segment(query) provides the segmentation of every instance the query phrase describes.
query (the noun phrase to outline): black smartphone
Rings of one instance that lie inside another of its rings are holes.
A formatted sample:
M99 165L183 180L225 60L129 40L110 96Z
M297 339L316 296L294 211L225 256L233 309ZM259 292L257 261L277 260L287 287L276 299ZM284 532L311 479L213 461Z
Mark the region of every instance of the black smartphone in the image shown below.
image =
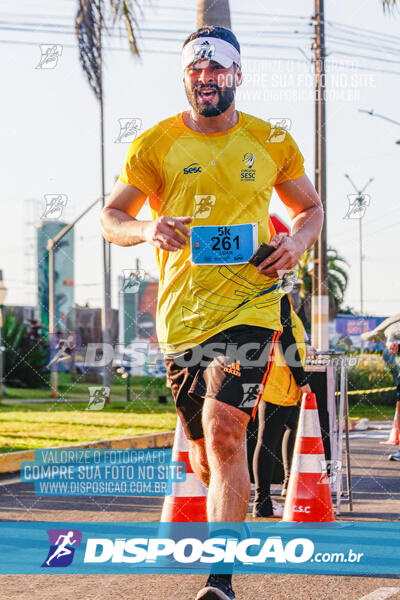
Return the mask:
M276 249L275 247L267 243L263 242L251 256L248 262L256 267L273 253Z

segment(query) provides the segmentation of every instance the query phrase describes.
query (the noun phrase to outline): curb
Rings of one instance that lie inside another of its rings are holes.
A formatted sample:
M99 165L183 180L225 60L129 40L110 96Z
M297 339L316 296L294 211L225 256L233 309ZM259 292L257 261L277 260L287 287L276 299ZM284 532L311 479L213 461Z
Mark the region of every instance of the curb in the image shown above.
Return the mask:
M79 448L86 449L140 449L163 448L172 448L175 432L169 431L153 434L149 434L120 438L109 440L102 440L66 446L61 446L53 449ZM21 463L25 461L34 461L34 456L35 450L26 450L0 454L0 475L19 472Z

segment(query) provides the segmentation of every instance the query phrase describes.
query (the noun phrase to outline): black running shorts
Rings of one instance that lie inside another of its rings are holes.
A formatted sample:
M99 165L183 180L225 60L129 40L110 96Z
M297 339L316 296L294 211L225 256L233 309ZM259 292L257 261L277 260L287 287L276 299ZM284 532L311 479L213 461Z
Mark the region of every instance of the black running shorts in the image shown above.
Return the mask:
M255 416L260 399L271 369L275 348L281 334L277 331L255 326L239 325L227 329L213 336L204 342L180 354L165 357L167 376L179 415L187 438L194 440L204 437L202 425L202 407L205 397L213 398L239 409L251 416Z

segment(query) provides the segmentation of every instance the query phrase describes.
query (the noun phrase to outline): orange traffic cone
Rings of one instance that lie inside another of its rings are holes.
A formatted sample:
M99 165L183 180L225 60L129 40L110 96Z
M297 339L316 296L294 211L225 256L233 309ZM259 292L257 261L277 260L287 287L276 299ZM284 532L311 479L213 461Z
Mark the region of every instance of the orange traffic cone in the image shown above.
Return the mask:
M386 445L398 445L400 442L398 425L397 418L397 407L396 409L392 427L391 432L388 439L385 441L379 443Z
M303 396L290 476L282 521L297 522L331 522L335 521L329 482L327 474L325 457L315 394L309 393Z
M193 471L189 459L189 444L184 433L180 418L178 416L172 454L172 461L183 461L186 465L186 479L182 482L173 482L171 495L165 497L161 518L161 522L207 522L207 516L206 506L207 496L207 489L201 482Z

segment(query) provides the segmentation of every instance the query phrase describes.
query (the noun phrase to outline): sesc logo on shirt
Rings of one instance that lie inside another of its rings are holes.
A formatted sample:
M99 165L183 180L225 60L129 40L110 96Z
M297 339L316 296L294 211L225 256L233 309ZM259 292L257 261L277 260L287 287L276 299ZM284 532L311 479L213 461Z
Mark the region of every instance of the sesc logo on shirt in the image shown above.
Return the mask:
M254 181L255 179L256 170L252 168L255 160L255 157L253 153L245 153L242 160L247 166L247 168L241 170L241 181Z
M191 163L191 164L186 167L185 167L183 171L185 175L188 174L194 173L198 173L202 171L201 167L199 163Z

